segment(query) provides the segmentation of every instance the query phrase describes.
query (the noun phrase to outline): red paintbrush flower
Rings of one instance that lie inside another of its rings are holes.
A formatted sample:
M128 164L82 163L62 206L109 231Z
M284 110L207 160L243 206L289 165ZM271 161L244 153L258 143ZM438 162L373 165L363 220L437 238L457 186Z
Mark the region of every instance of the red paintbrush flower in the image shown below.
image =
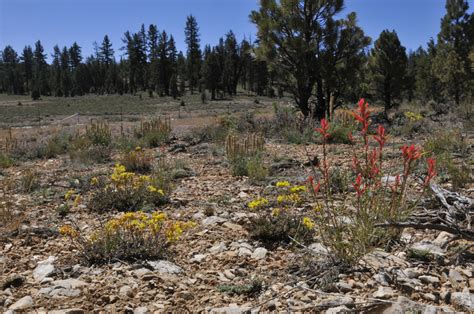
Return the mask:
M432 158L427 158L427 164L428 168L427 171L427 175L425 178L424 183L426 187L432 179L434 177L437 175L436 168L436 160Z
M328 134L329 128L329 124L326 119L323 118L321 121L321 126L320 128L316 128L315 130L322 135L325 140L329 138L330 136L329 132Z

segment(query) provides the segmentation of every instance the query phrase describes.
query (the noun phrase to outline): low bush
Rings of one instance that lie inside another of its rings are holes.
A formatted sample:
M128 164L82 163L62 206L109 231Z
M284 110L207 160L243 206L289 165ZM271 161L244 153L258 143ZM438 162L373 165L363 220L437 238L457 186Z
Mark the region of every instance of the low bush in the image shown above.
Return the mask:
M11 197L4 192L0 192L0 228L1 234L6 234L18 230L20 226L22 218L23 216L14 211L15 205Z
M168 140L171 133L171 121L168 117L163 119L158 117L159 118L154 118L147 121L142 121L139 127L134 130L135 137L139 139L143 146L148 147L158 147Z
M19 180L19 187L20 191L27 193L33 192L35 190L40 187L39 180L39 174L35 171L31 169L27 169L22 172L22 173Z
M127 170L134 172L143 173L147 173L152 169L153 165L153 161L154 159L151 153L147 152L140 147L136 147L134 150L126 152L121 154L119 161Z
M262 181L268 176L268 170L263 161L264 140L263 136L256 134L242 135L230 133L226 139L226 155L230 164L232 176L247 176L254 182Z
M100 180L95 177L91 179L91 183L96 186L92 194L89 206L91 209L99 212L111 210L126 211L136 211L145 209L148 207L160 206L168 202L167 190L169 182L164 178L161 170L154 171L153 176L140 175L127 171L125 167L120 164L116 164L114 168L113 172L107 180Z
M147 260L163 259L167 257L169 247L176 242L185 231L194 226L192 222L175 221L167 218L166 214L159 212L155 212L151 214L147 214L143 212L128 212L108 221L104 226L99 228L88 237L83 236L79 230L69 225L61 226L60 233L70 238L80 253L85 263L92 264L98 264L109 263L117 261L129 261L133 262Z
M0 169L4 169L13 166L14 162L14 161L8 154L1 152L0 153Z
M112 133L109 126L107 122L103 121L92 121L86 128L84 136L89 139L92 145L96 145L104 147L110 146L112 142Z
M254 200L248 203L249 210L257 211L257 216L253 218L247 228L250 234L251 238L261 241L267 246L272 247L282 243L289 243L294 240L303 243L309 242L313 237L313 233L314 223L311 218L305 216L301 213L294 210L294 207L303 202L304 198L303 194L306 190L306 186L291 186L289 182L283 181L277 183L278 194L275 200L271 200L261 197Z

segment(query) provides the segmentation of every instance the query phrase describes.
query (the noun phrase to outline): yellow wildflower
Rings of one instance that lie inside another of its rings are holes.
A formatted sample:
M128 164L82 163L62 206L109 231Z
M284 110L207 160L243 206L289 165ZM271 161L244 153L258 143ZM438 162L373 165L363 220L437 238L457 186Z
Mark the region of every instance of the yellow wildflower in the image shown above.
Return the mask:
M313 229L315 225L314 221L310 218L308 217L304 217L302 222L304 226L305 226L310 230L312 230Z
M80 199L80 195L77 195L75 198L73 205L75 207L77 207L79 205Z
M91 180L90 184L92 185L96 185L100 182L99 181L97 177L93 177Z
M264 206L268 205L269 202L268 201L266 198L259 198L255 200L248 203L248 207L251 209L259 208Z
M70 189L72 190L68 190L65 195L65 197L64 195L65 200L69 200L74 194L75 193L74 190Z
M287 181L280 181L276 183L276 186L279 187L289 187L290 185L291 184Z
M306 190L306 186L295 186L291 188L290 191L292 193L296 193L305 192Z
M77 230L69 225L65 225L59 228L59 230L60 234L74 238L78 236L78 234Z

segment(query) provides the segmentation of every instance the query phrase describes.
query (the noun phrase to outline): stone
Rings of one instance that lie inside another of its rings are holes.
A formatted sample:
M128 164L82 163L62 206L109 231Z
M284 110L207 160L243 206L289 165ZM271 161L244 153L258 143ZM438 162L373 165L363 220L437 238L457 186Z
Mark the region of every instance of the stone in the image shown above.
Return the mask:
M210 253L213 254L217 254L225 251L227 248L224 242L220 242L219 244L212 246L209 250Z
M211 216L202 220L202 224L208 226L217 224L221 224L227 221L226 219L216 216Z
M401 313L423 313L425 314L432 313L432 307L421 304L413 301L403 296L399 296L396 301L390 305L381 305L386 308L382 311L376 311L374 312L386 314Z
M354 301L351 297L345 296L336 296L321 301L318 305L323 308L328 308L342 306L342 305L347 306L353 306L354 302Z
M454 235L447 232L442 231L433 242L433 244L438 246L441 248L445 248L451 240L455 237Z
M122 296L128 297L132 298L134 295L133 289L129 286L125 285L126 286L122 286L119 290L119 295Z
M438 297L435 295L431 293L426 293L422 294L423 299L428 300L426 301L436 302L438 301Z
M33 276L36 281L41 282L46 278L52 275L55 271L55 267L53 264L56 258L53 256L49 256L46 260L39 262L38 263L37 267L35 268L33 272Z
M77 279L71 278L70 279L58 280L52 282L53 286L56 288L74 289L83 287L87 285L88 284L83 281Z
M70 308L72 309L68 309L56 310L47 312L47 314L84 314L87 312L83 310L78 308Z
M451 269L449 271L449 279L453 285L457 285L460 282L464 281L465 279L457 270Z
M268 250L262 247L259 247L255 249L251 256L253 259L260 260L265 258L268 251Z
M384 299L388 299L392 298L395 294L392 288L380 286L377 291L373 293L373 297L376 298Z
M142 307L135 308L133 311L133 314L144 314L148 313L148 311L147 307L142 306Z
M373 276L374 280L384 286L389 286L392 280L391 280L390 276L388 276L385 272L381 272L379 273L378 273Z
M171 262L163 260L158 260L160 261L151 261L147 263L150 265L156 271L157 271L162 274L178 274L183 272L183 269L175 264L171 263Z
M238 256L250 256L252 255L252 251L249 249L245 247L240 247L238 251Z
M229 306L225 307L215 308L211 309L209 313L216 314L241 314L249 311L251 309L248 307L241 307L235 304L230 304Z
M457 310L470 312L474 311L474 294L470 292L468 288L466 288L468 287L464 288L462 292L456 292L452 293L451 298L451 303Z
M193 256L190 260L191 262L200 263L204 260L206 259L207 255L208 254L197 254Z
M422 251L426 251L434 255L442 256L445 254L445 250L443 249L439 246L431 242L425 241L421 241L412 245L411 248L413 250Z
M330 253L329 252L327 248L323 245L320 243L312 243L308 248L316 254L326 255Z
M342 306L334 307L327 309L326 314L346 313L350 313L352 311L349 308L343 305Z
M429 284L435 284L435 285L439 284L440 280L438 277L426 275L422 275L424 276L421 276L417 279L421 280L422 283Z
M34 302L31 296L25 296L17 301L9 307L9 310L24 310L33 307L34 303Z
M344 292L349 292L353 290L351 285L345 282L339 282L335 284L337 285L336 286L339 291Z

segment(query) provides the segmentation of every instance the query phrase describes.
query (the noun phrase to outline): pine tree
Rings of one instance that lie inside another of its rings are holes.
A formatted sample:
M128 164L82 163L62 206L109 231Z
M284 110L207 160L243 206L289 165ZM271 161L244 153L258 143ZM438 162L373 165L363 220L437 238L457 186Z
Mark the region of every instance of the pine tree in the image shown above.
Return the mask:
M27 92L30 92L31 88L31 82L33 75L33 57L34 57L32 48L29 45L24 47L23 52L21 58L23 75L25 83L25 88Z
M46 60L46 54L44 53L44 49L39 39L35 44L34 56L33 61L34 59L33 76L33 89L41 95L49 95L50 91L48 83L48 66Z
M221 64L219 60L217 48L215 47L211 50L211 46L205 46L204 62L202 68L202 76L203 82L205 86L211 93L211 99L214 100L216 99L216 92L219 87L219 83L221 79L222 69Z
M189 85L190 90L192 95L194 89L198 86L199 80L200 71L201 63L201 54L200 45L199 30L196 19L191 15L187 17L185 32L185 39L187 46L187 74Z
M266 0L260 0L260 11L253 11L250 16L252 22L256 24L258 29L257 33L260 45L257 51L259 57L266 60L281 71L287 88L292 94L301 112L306 116L310 115L309 100L313 92L313 88L319 79L318 105L313 116L318 119L323 118L326 111L326 104L322 95L322 76L321 78L322 64L321 56L325 45L325 37L328 27L334 25L333 17L343 10L343 0L327 0L323 1L305 0L286 1Z
M22 89L21 79L19 74L18 69L19 60L18 55L14 49L10 46L6 46L2 53L2 61L4 74L3 75L3 85L8 94L17 94L21 93Z
M99 50L100 61L108 68L108 66L114 62L114 51L112 47L112 44L109 39L108 35L105 35Z
M404 85L404 79L406 71L407 59L405 49L400 42L397 33L393 31L384 30L374 44L374 47L371 52L370 64L371 74L375 96L383 102L385 106L385 111L391 108L395 99L400 99Z
M159 70L159 61L158 44L160 39L160 35L156 25L151 24L149 26L147 39L148 43L148 49L149 53L148 58L150 63L149 68L149 73L151 88L158 92Z
M467 0L446 0L446 13L441 22L441 30L438 36L438 41L436 57L433 63L433 67L434 73L442 84L446 96L453 98L456 104L459 104L464 93L469 86L470 82L474 79L469 55L474 45L474 13L468 14L469 6Z
M63 49L60 56L61 68L61 89L65 97L69 97L71 93L71 88L72 88L71 84L70 61L69 51L68 51L67 47L63 47Z
M61 87L61 51L58 45L55 45L53 48L52 60L51 69L50 85L52 89L54 96L59 97L63 96L63 93Z

